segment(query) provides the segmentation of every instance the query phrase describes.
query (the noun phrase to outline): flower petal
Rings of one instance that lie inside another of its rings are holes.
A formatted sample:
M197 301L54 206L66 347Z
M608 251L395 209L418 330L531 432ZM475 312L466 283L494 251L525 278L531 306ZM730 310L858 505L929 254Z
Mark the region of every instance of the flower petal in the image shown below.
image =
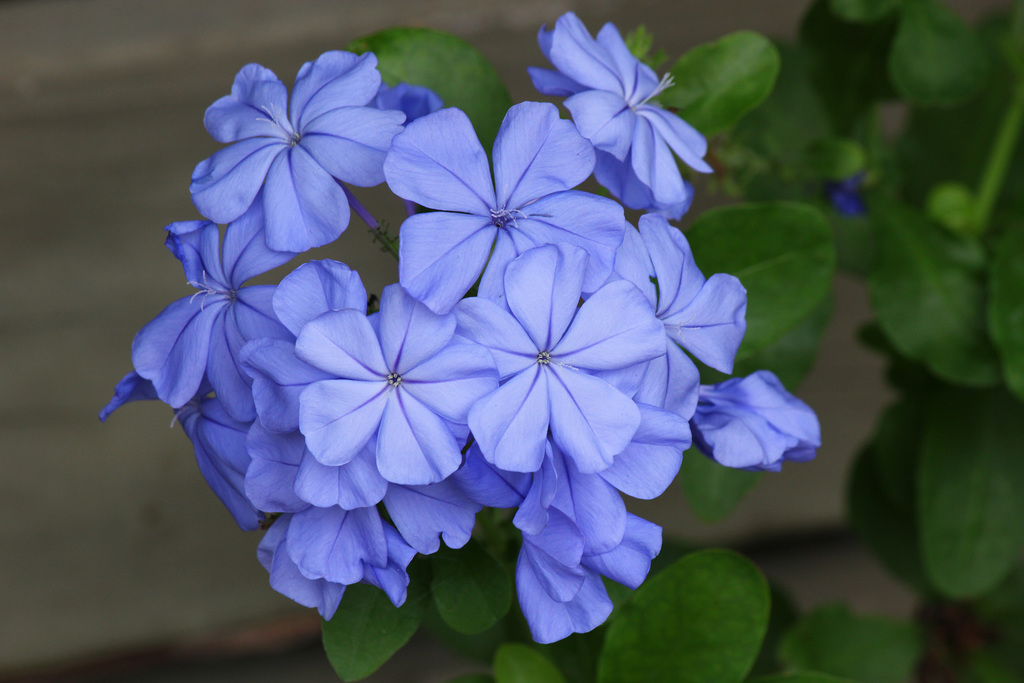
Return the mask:
M389 370L381 351L380 344L372 326L364 314L355 309L343 309L325 313L310 321L303 326L296 342L296 355L302 360L323 371L342 378L384 383Z
M485 347L489 350L496 364L499 376L503 379L519 372L536 363L539 349L520 324L510 313L491 301L479 298L468 298L459 302L454 310L458 323L456 333Z
M340 107L368 105L374 98L379 88L381 80L377 67L377 57L372 53L368 52L360 56L349 52L331 51L323 54L314 61L303 64L297 75L290 104L289 117L299 132L303 132L310 122L324 113Z
M283 340L270 338L259 338L246 343L239 352L239 364L252 380L252 394L259 420L264 427L275 433L287 433L298 430L299 418L299 396L308 384L331 377L325 373L309 365L296 357L294 351L294 343Z
M479 399L498 388L498 374L490 353L479 345L470 343L453 343L403 375L404 379L401 388L443 418L452 422L465 424L472 405Z
M204 116L204 125L211 136L218 142L229 143L242 139L260 136L287 138L292 131L286 115L288 95L286 87L271 70L253 63L242 68L235 77L231 90L231 95L220 98L207 109Z
M313 261L301 265L281 281L273 295L273 305L276 316L296 337L304 324L318 316L329 311L351 308L365 314L367 299L366 290L358 274L343 263L331 260Z
M551 62L561 73L588 88L615 92L621 95L627 94L625 78L618 70L617 66L604 47L598 44L587 30L581 20L573 13L569 12L560 17L550 35L550 48L547 56Z
M361 187L370 187L384 182L383 162L393 137L403 129L404 113L393 111L383 111L368 107L343 107L328 112L310 121L304 130L299 144L310 153L315 160L334 177L344 182Z
M471 501L449 480L427 486L409 486L393 485L389 487L384 503L389 515L405 541L418 551L425 554L431 554L437 551L440 545L439 536L443 538L446 545L454 549L463 547L470 539L477 512L482 506Z
M294 257L294 253L271 250L267 247L264 235L264 220L262 202L256 200L246 212L227 227L224 238L223 248L224 280L231 290L239 289L247 280L288 262Z
M387 383L344 380L325 380L311 384L300 395L300 429L306 437L308 448L321 463L331 466L342 465L352 460L378 431L386 402Z
M662 494L678 474L683 457L682 452L690 447L691 439L688 421L673 413L640 403L641 423L631 443L616 456L612 465L599 473L600 477L622 492L635 498L650 500Z
M638 108L637 113L648 120L653 127L656 135L665 141L682 161L695 170L702 173L710 173L714 171L703 158L707 150L707 142L703 135L677 115L663 109L657 105L648 104Z
M353 459L343 465L331 466L323 465L306 451L307 455L301 459L294 482L295 493L303 500L319 507L330 507L336 505L346 510L351 510L375 505L383 499L388 487L387 481L383 479L377 469L374 449L366 446Z
M427 306L410 296L396 283L384 288L381 295L379 322L380 345L387 368L404 376L407 371L434 355L449 343L456 327L455 314L439 315L430 310Z
M534 472L540 467L544 457L550 410L546 374L537 364L531 369L527 369L514 376L492 393L476 402L469 414L468 424L485 458L501 469L514 472Z
M668 335L705 364L723 373L731 373L735 356L745 333L746 291L738 279L731 275L719 273L709 278L695 298L683 309L671 318L665 318L665 328Z
M382 476L390 482L398 484L421 485L441 481L454 472L462 462L461 448L443 419L399 387L388 399L381 419L377 447L377 466Z
M202 215L220 224L226 224L241 216L252 203L261 188L274 161L288 148L286 142L272 138L250 138L235 143L217 152L212 156L198 164L192 174L190 188L193 203Z
M249 430L246 440L246 448L252 459L245 475L245 494L256 507L266 512L293 512L301 510L308 506L308 502L296 495L295 486L299 465L306 450L303 436L297 432L289 434L274 434L265 429L259 422L255 422Z
M485 506L495 508L511 508L520 504L529 489L531 476L529 473L512 473L496 468L485 460L475 442L467 452L464 464L450 478L470 500Z
M612 155L620 160L625 159L631 145L636 115L620 94L600 90L587 90L571 96L564 102L581 134L591 142L594 147Z
M376 509L371 507L348 511L337 507L327 508L310 507L305 510L294 514L288 529L288 553L304 576L313 579L322 579L347 585L358 582L363 578L363 562L382 567L387 565L387 543L382 522Z
M532 249L515 259L506 269L505 280L506 301L512 313L530 336L539 351L552 351L557 344L576 313L587 262L586 252L570 245L558 245L550 244Z
M584 565L595 570L605 576L634 590L640 586L649 572L651 561L660 551L662 543L662 531L660 526L628 513L625 534L621 545L605 553L585 556L582 561Z
M692 191L683 180L677 163L664 139L657 135L651 124L646 118L638 116L636 119L633 138L634 142L631 151L631 167L639 181L650 189L654 202L659 205L674 205L687 202Z
M273 250L299 253L335 241L348 226L350 215L348 199L344 191L323 167L300 145L295 145L280 154L267 171L263 200L266 223L266 244Z

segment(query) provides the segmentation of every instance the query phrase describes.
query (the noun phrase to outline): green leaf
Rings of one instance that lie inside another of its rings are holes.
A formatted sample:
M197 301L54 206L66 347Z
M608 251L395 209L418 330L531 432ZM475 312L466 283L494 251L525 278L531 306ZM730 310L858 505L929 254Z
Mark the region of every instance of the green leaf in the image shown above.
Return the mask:
M984 308L984 293L979 273L985 258L979 243L962 240L931 224L924 215L909 206L879 201L871 204L879 239L879 249L875 268L869 278L870 295L881 327L898 351L909 358L921 361L938 376L948 381L969 386L991 386L1000 380L1000 372L995 353L985 333Z
M862 145L856 141L848 138L838 138L834 137L820 140L811 144L804 150L802 164L808 176L814 178L839 181L851 177L864 169L866 162L866 153Z
M780 657L793 669L817 671L847 678L863 683L905 683L909 678L924 648L922 635L914 624L889 618L853 615L844 605L820 607L803 620L784 637L780 650Z
M817 0L805 16L800 28L800 41L809 53L808 74L829 113L833 123L832 135L851 136L857 124L878 100L888 98L893 92L887 76L887 55L897 26L894 18L871 24L851 24L838 19L830 9L828 0Z
M766 634L762 642L760 652L750 673L751 676L765 675L779 671L783 668L777 656L780 641L783 636L796 622L798 618L798 612L792 598L776 584L770 584L771 613Z
M743 680L754 663L767 628L769 613L769 592L766 580L752 563L732 551L712 549L692 553L648 580L609 626L598 667L599 683L737 683Z
M790 673L761 676L749 679L747 683L856 683L850 679L837 677L829 674L810 672L798 672L794 673Z
M982 391L947 388L934 392L928 405L918 477L918 510L923 558L932 584L946 595L957 599L977 596L992 589L1005 578L1019 559L1024 541L1024 469L1021 465L1020 449L1024 439L1024 406L1001 389Z
M895 88L907 99L924 106L950 106L966 100L975 95L983 88L991 70L988 57L979 39L952 10L936 0L905 0L898 29L889 57L889 71Z
M742 359L778 340L805 319L828 294L835 268L835 253L830 226L822 213L811 205L789 202L752 203L709 210L696 219L687 234L698 265L706 276L721 271L737 276L747 291L746 333L737 357Z
M490 151L499 126L512 103L507 90L496 70L476 48L458 37L439 31L423 28L392 28L351 41L347 49L357 53L372 51L377 55L379 70L384 81L391 85L403 82L428 87L437 93L446 107L457 107L465 112L472 122L485 150Z
M990 294L988 310L988 326L1002 363L1003 376L1008 387L1019 397L1024 398L1024 295L1024 225L1010 225L993 250L994 258L990 273Z
M364 584L356 584L348 586L338 609L330 621L322 621L323 644L328 658L338 676L344 681L355 681L367 677L381 666L410 639L417 629L427 600L427 594L415 580L410 584L406 601L400 608L395 608L385 593L377 587Z
M977 213L975 196L971 189L961 183L947 181L934 186L929 192L926 202L926 212L930 219L958 235L969 236L973 233Z
M833 13L845 21L861 23L870 23L883 18L897 7L901 5L903 0L829 0L829 6Z
M740 470L723 466L705 456L695 448L691 448L684 455L680 476L680 480L690 509L699 518L706 522L716 522L728 516L739 502L754 486L764 473Z
M673 66L670 72L675 84L660 95L659 101L663 106L675 109L682 118L706 135L718 133L732 126L745 114L760 105L770 93L779 71L780 61L778 51L768 39L757 33L749 31L737 31L712 42L701 45L684 54Z
M512 600L511 578L503 565L489 554L479 543L471 540L467 545L457 550L444 549L434 554L431 559L433 577L431 591L437 611L447 624L460 633L471 634L482 632L491 626L508 612Z
M500 647L496 654L494 663L495 679L496 683L565 683L565 678L552 662L534 648L520 643L506 643Z
M979 599L975 604L977 616L997 635L997 641L985 649L993 663L1017 672L1024 672L1024 567L1017 565L1007 579L1000 584L995 590ZM980 680L987 682L979 676Z

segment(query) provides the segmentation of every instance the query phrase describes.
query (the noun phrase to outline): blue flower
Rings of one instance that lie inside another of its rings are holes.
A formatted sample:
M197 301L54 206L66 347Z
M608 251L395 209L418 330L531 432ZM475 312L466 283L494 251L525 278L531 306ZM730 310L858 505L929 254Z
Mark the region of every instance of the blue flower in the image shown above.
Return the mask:
M296 355L305 362L332 377L312 383L301 393L299 421L309 449L322 464L332 466L349 462L358 455L372 438L377 438L376 459L381 475L390 482L417 485L440 481L456 470L462 461L460 437L464 437L467 415L474 402L497 387L497 373L489 353L474 344L454 338L456 323L454 314L438 315L407 295L398 284L383 289L380 314L370 319L353 309L327 312L303 326L296 344Z
M486 156L466 115L458 109L444 109L413 122L395 139L383 166L389 187L401 197L437 211L412 215L401 226L399 273L402 287L437 313L447 312L470 288L487 265L478 292L483 297L501 297L504 268L515 256L532 247L558 241L585 248L590 257L583 288L591 293L606 280L626 226L621 206L611 200L571 189L587 178L593 169L593 149L568 121L561 120L554 105L528 102L513 106L504 119L494 145L494 182Z
M248 422L256 416L248 377L239 366L238 353L247 340L262 337L289 338L289 333L277 320L271 307L272 285L241 287L244 282L290 260L293 254L268 250L260 236L262 209L256 204L227 228L221 253L219 227L209 221L189 221L168 225L167 246L183 264L188 283L198 291L169 305L137 334L132 344L132 362L139 376L152 381L159 399L178 409L196 395L204 379L208 379L225 410L236 420Z
M553 30L540 29L538 39L541 49L557 71L530 67L529 72L536 88L543 94L568 97L565 102L579 130L597 149L595 178L630 208L659 212L677 220L686 211L692 199L693 189L681 176L672 152L688 165L699 172L711 172L711 167L703 160L707 147L705 138L689 124L656 104L654 98L673 83L668 76L659 80L653 70L632 55L615 26L607 23L594 39L574 13L568 13L559 18Z
M835 209L839 214L848 217L856 217L866 215L867 209L861 191L865 177L865 173L861 172L840 181L827 181L824 185L824 192Z
M423 86L414 85L406 83L400 83L392 88L385 83L381 83L380 88L373 104L379 109L401 111L406 115L406 124L442 108L443 103L439 96L432 90Z
M654 360L648 366L634 400L671 410L689 420L697 404L699 372L682 348L708 366L725 373L732 371L734 357L745 333L746 292L739 280L731 275L719 273L705 279L695 262L687 240L681 231L670 225L663 216L648 213L639 219L639 231L629 230L616 256L615 274L641 289L662 325L667 354Z
M701 386L699 403L691 423L695 443L703 453L725 466L750 470L780 471L783 460L806 461L814 458L821 444L820 427L814 411L787 391L773 373L761 370L743 378L734 378L712 386Z
M273 250L299 252L334 241L349 223L349 205L342 182L358 186L374 186L384 181L381 166L392 137L400 131L404 116L400 112L380 110L372 106L381 82L373 53L360 56L345 52L329 52L301 67L289 102L286 88L273 72L257 64L249 64L237 74L230 95L221 98L207 109L203 123L215 141L232 144L196 166L189 191L199 212L218 223L232 222L247 210L263 186L262 203L266 218L266 243Z
M555 444L570 458L581 472L593 473L606 469L631 441L640 424L640 409L626 394L593 373L618 370L651 360L665 353L662 328L640 291L626 281L615 281L600 288L577 309L586 272L587 253L568 245L547 245L529 250L507 266L504 279L507 310L487 299L469 297L454 309L458 318L458 333L490 349L504 384L471 406L468 424L485 458L503 470L534 473L542 466L549 429Z

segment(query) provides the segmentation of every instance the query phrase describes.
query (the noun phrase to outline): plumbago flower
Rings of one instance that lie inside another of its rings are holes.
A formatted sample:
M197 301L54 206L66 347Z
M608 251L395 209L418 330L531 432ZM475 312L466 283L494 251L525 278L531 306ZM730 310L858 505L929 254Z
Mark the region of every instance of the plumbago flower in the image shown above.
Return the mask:
M237 74L230 95L221 98L208 108L203 121L210 135L220 143L234 143L196 165L190 189L194 203L202 215L223 224L234 220L246 211L263 188L261 203L266 217L266 244L273 250L299 252L334 241L347 227L350 215L348 195L340 182L366 187L384 182L381 166L392 137L401 130L404 116L400 111L377 109L373 104L381 84L376 57L371 52L360 56L346 52L329 52L300 68L289 103L287 89L273 72L257 64L249 64Z
M554 105L528 102L512 106L503 121L494 144L494 179L493 184L486 155L467 116L460 109L444 109L414 121L394 140L383 167L389 186L400 197L438 211L412 215L401 226L399 277L405 290L439 314L448 312L468 291L487 265L479 286L479 295L498 299L502 294L502 276L507 263L530 247L551 243L569 243L583 248L590 256L582 291L593 292L608 277L625 228L622 208L613 201L571 189L587 178L593 170L593 148L568 121L561 120Z
M541 50L557 71L530 67L529 72L535 86L542 94L568 97L564 102L579 130L597 148L595 178L628 207L660 213L677 220L688 208L693 196L693 187L683 180L672 152L694 170L707 173L713 169L702 159L707 149L706 139L685 121L654 103L656 96L673 84L669 75L659 80L652 69L632 55L615 26L609 23L593 38L575 14L567 13L558 19L553 29L542 28L537 36Z

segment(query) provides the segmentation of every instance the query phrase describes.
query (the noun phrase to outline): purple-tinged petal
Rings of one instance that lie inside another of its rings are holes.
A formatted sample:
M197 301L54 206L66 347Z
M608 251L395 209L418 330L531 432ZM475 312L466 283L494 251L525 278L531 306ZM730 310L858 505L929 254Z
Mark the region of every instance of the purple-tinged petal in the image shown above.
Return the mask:
M545 197L530 205L523 219L517 222L519 228L514 234L527 237L533 245L557 244L561 243L573 245L586 251L589 256L582 287L583 294L588 294L604 284L612 269L616 251L622 240L627 226L621 206L613 200L588 193L576 191L566 191Z
M390 524L384 524L384 531L387 542L387 553L388 561L385 567L364 564L365 571L363 582L378 587L386 593L394 606L399 607L405 602L410 579L406 570L410 562L417 553Z
M344 106L363 106L369 104L376 95L381 81L377 66L377 57L372 53L366 53L360 56L349 52L333 51L322 54L316 61L303 64L297 75L290 104L289 117L301 134L313 119L329 111Z
M546 455L541 466L533 475L532 482L526 495L513 518L513 524L525 534L536 536L543 533L549 522L549 516L548 511L561 483L565 477L564 468L555 468L551 444L548 441Z
M300 266L282 280L273 294L274 311L279 320L297 337L304 324L325 312L351 308L366 314L367 292L358 274L341 262L330 260L315 260Z
M383 288L380 301L379 330L380 344L387 367L403 376L407 372L435 354L448 344L456 328L455 314L438 315L421 302L411 297L396 283Z
M493 302L479 298L468 298L461 301L454 310L458 323L456 334L471 340L487 348L495 361L500 379L504 379L525 369L536 363L539 349L520 324L511 314Z
M556 71L532 66L527 68L528 73L535 88L541 93L547 95L565 97L571 96L586 88L568 77Z
M262 136L286 139L293 132L286 115L288 97L287 88L272 71L257 64L248 64L239 71L234 80L231 90L231 95L220 98L207 109L204 116L204 125L211 136L218 142L228 143L247 138Z
M390 370L382 354L377 336L366 316L356 309L344 309L325 313L310 321L302 328L296 342L296 355L302 360L319 369L338 377L383 383Z
M301 459L294 484L295 492L301 499L319 507L330 507L336 505L347 510L373 506L382 500L388 488L388 482L381 477L376 465L375 449L369 444L350 461L340 466L327 466L322 464L309 454Z
M217 225L209 221L183 221L170 224L164 228L168 233L164 244L182 263L188 284L200 290L228 290L233 289L223 269L220 254L220 231Z
M568 327L576 313L587 263L587 253L570 245L558 245L550 244L533 249L514 260L506 269L505 280L506 301L512 313L521 324L540 351L552 351Z
M250 422L256 418L257 414L250 387L250 379L241 367L237 359L237 354L245 342L234 321L234 311L241 306L237 304L225 307L221 323L214 326L210 341L207 368L207 377L213 389L225 410L236 420Z
M576 465L582 473L596 473L612 465L614 456L622 451L630 442L640 423L640 413L635 403L605 381L581 372L550 365L546 373L551 375L548 384L550 399L550 424L553 441Z
M316 160L299 144L288 148L276 158L267 171L263 200L266 223L265 237L267 246L273 250L299 253L335 241L348 226L350 215L348 199L344 190Z
M583 303L566 333L552 350L552 357L569 366L593 370L611 370L630 366L656 358L665 352L663 326L654 315L644 295L630 283L621 280L604 286Z
M452 476L450 480L471 500L481 505L494 508L510 508L518 506L523 500L530 487L531 477L530 473L518 473L501 470L488 463L480 451L478 445L474 443L466 454L465 463Z
M330 620L336 611L345 590L344 585L327 581L323 579L309 579L302 574L288 552L287 545L287 532L291 518L287 515L276 520L259 544L258 555L260 562L270 574L270 584L273 589L304 606L317 608L324 620Z
M244 214L230 224L226 229L223 246L224 282L233 290L240 288L246 281L290 261L295 255L290 252L275 251L268 248L264 236L264 219L262 201L256 200Z
M705 279L695 262L688 241L681 231L668 223L663 216L647 214L639 218L639 231L650 257L653 268L653 276L657 279L658 299L656 309L659 317L673 316L692 301L704 284Z
M596 43L604 48L610 62L615 65L616 71L622 76L625 98L635 103L649 97L659 84L659 79L653 70L633 55L623 39L617 27L611 23L606 23L599 31L596 36Z
M687 200L689 190L683 180L675 158L665 141L657 135L649 121L643 117L637 117L634 128L633 143L631 150L631 163L632 169L639 181L649 188L655 202L660 205L669 204L673 205Z
M468 424L485 458L501 469L516 472L534 472L539 468L544 457L551 408L548 397L548 377L538 364L532 369L528 369L514 376L492 393L476 402L469 414Z
M695 298L684 308L672 317L664 319L666 333L698 359L710 367L725 373L731 373L735 356L745 333L746 291L738 279L731 275L719 273L709 278Z
M381 567L387 564L387 543L382 522L376 509L371 507L348 511L337 507L327 508L310 507L293 515L288 531L288 552L304 576L348 585L362 580L364 572L363 562Z
M585 571L580 565L583 551L584 541L582 534L572 521L558 510L551 509L548 524L539 535L524 534L522 547L517 565L517 587L520 567L525 564L531 569L535 579L545 593L558 602L566 602L576 595L583 583Z
M548 57L551 62L561 73L588 88L616 92L622 95L627 93L626 76L619 73L617 65L604 47L597 43L577 16L570 12L559 17L552 32Z
M577 130L573 123L559 118L557 108L551 103L522 102L509 109L498 132L494 146L494 170L497 207L511 210L520 209L538 198L552 193L571 189L589 177L593 169L594 159L593 147Z
M624 238L615 255L613 279L615 275L629 282L642 291L650 304L653 311L657 305L658 289L651 279L654 275L654 269L646 246L639 232L630 226L625 231Z
M647 364L639 388L633 397L637 403L644 403L663 408L673 412L688 420L696 409L700 376L699 371L694 363L676 343L666 337L666 352L664 356L654 359Z
M384 182L383 162L393 137L402 131L403 113L394 111L386 111L360 106L339 108L328 112L310 121L304 129L299 144L334 178L355 186L370 187Z
M388 385L384 382L370 382L347 380L324 380L310 385L300 395L300 428L307 441L307 447L321 463L332 467L350 462L356 456L377 432L387 399Z
M143 379L137 372L131 371L119 381L115 388L115 394L108 403L99 413L99 418L101 422L105 421L110 414L126 403L142 400L154 400L158 398L156 390L151 381Z
M523 236L522 231L498 230L487 264L477 286L477 297L488 299L497 303L503 308L505 307L504 275L509 263L522 253L515 242L520 241L528 242L527 250L535 246L530 239L522 240Z
M665 141L682 161L695 170L702 173L711 173L713 170L703 158L707 150L707 143L705 138L694 128L678 116L655 105L646 105L637 108L637 114L649 121L656 135Z
M660 551L662 543L662 529L657 525L631 514L627 514L626 530L621 545L605 553L583 556L582 563L586 566L609 578L634 590L640 586L649 573L651 561Z
M594 147L612 155L620 160L625 160L631 145L636 115L620 94L600 90L587 90L571 96L564 102L581 134L592 143Z
M160 399L175 408L179 408L194 397L205 375L209 354L212 331L220 320L227 303L218 299L204 307L203 302L184 298L172 303L137 333L132 343L132 362L140 376L151 381Z
M441 481L451 474L461 465L462 459L460 447L451 431L443 419L399 387L388 399L381 418L377 447L377 466L382 476L390 482L398 484L422 485Z
M245 476L245 494L256 507L266 512L296 512L308 506L308 502L296 495L295 484L299 465L306 450L304 439L300 433L282 434L272 434L256 421L249 430L246 441L246 447L252 459Z
M572 519L584 538L584 554L592 554L605 552L619 545L622 541L626 528L626 508L618 491L598 474L585 474L578 471L572 460L556 452L555 458L564 464L563 483L551 504Z
M382 82L374 101L373 105L379 109L400 111L405 115L407 123L438 110L444 106L440 97L432 90L426 87L407 83L398 83L393 88Z
M299 420L299 396L306 386L316 381L331 378L327 374L307 364L295 356L294 343L278 339L260 338L246 343L239 354L239 363L252 380L252 396L261 424L274 433L288 433L298 430Z
M475 402L498 388L498 374L489 351L477 344L465 343L454 343L403 375L402 390L414 397L446 420L462 424L466 423L469 411Z
M460 109L446 108L423 117L409 124L403 132L395 136L384 164L384 173L390 188L398 196L429 208L488 216L496 204L488 160L468 117Z
M279 139L267 138L252 138L240 141L222 149L209 158L199 163L193 172L190 189L194 205L202 215L220 224L230 223L243 214L253 202L260 190L274 161L288 149L287 143Z
M447 313L467 292L479 276L488 258L497 230L489 219L480 216L438 212L416 214L407 219L401 227L399 274L400 283L412 296L421 301L436 313Z
M632 497L647 500L654 499L665 491L679 472L683 457L682 453L691 445L691 435L688 421L674 413L644 404L639 404L641 416L640 425L630 444L620 453L616 455L612 465L599 473L600 477L620 491Z
M556 601L542 589L543 584L538 580L535 568L526 564L521 572L519 563L517 567L516 578L517 594L520 606L535 641L542 644L555 642L563 639L574 633L587 633L605 622L612 611L613 605L598 574L592 570L581 567L584 579L580 588L570 600L564 602Z
M416 550L425 554L431 554L437 551L440 545L439 536L449 548L461 548L469 541L475 521L475 516L482 506L469 500L452 481L444 481L426 486L409 486L391 485L383 501L388 513L403 538Z

